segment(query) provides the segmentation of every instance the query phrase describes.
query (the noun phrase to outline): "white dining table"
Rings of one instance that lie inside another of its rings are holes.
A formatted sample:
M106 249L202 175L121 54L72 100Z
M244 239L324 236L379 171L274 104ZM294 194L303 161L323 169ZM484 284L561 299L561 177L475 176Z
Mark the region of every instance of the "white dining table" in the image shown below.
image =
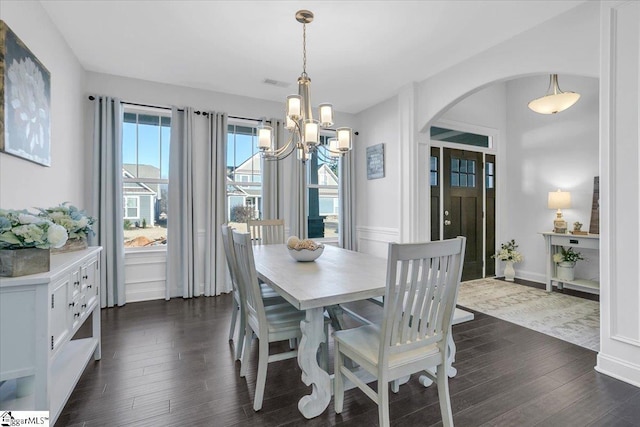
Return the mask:
M253 246L256 271L259 278L270 286L296 308L305 311L305 318L301 323L302 338L299 345L297 361L302 371L302 381L307 385L312 385L312 394L303 396L298 403L298 407L303 416L309 419L318 416L328 407L331 397L331 376L319 366L316 355L320 345L325 341L324 330L324 309L329 306L384 296L386 284L387 261L383 258L326 245L323 254L313 262L298 262L289 256L287 246L283 244ZM456 308L457 323L473 319L473 314ZM451 341L453 348L449 359L453 360L455 347Z

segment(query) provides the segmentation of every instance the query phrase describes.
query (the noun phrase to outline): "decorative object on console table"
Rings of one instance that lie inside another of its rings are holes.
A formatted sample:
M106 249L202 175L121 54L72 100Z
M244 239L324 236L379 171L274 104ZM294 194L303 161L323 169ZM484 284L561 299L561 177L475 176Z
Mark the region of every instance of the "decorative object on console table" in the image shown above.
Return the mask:
M58 206L44 209L39 207L40 212L39 216L47 219L52 222L65 228L68 234L69 238L66 244L60 248L53 249L51 253L58 253L82 250L87 249L87 236L95 234L92 227L96 219L88 215L85 211L81 210L65 201Z
M571 234L578 235L585 235L589 234L585 231L582 231L581 228L583 224L578 221L577 221L572 225L574 225L574 229L571 232Z
M33 248L9 249L0 249L0 276L5 277L16 277L50 271L50 249L41 249Z
M4 210L0 209L0 276L9 277L14 277L50 271L49 249L63 246L68 238L65 228L44 218L33 215L26 211Z
M4 66L0 68L0 133L0 151L46 166L51 166L50 143L50 73L44 66L8 26L4 21L0 20L0 54Z
M548 209L557 209L556 218L554 221L554 232L557 233L563 234L567 233L567 224L562 215L561 209L566 209L571 207L571 196L569 192L564 192L559 189L557 191L548 193Z
M518 245L516 244L514 239L505 243L501 244L501 249L495 254L491 257L506 262L504 270L504 274L505 280L513 282L515 278L515 270L513 264L523 261L523 256L517 251Z

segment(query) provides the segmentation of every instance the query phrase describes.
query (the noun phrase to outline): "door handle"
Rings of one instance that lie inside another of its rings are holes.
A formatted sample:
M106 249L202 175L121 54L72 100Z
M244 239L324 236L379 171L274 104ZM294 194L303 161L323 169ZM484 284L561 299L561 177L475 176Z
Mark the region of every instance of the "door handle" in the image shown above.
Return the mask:
M451 225L451 221L449 220L445 220L444 223L444 225L449 226L447 225Z
M445 210L444 213L445 216L449 216L449 211L447 210Z

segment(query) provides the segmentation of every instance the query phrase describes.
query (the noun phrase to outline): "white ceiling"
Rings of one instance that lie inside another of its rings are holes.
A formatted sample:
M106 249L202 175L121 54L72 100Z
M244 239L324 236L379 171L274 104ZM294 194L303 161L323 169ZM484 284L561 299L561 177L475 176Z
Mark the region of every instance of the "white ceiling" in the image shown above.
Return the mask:
M410 82L422 80L448 67L578 5L585 0L553 1L519 0L409 1L111 1L41 0L42 4L86 70L282 102L287 94L297 92L296 81L302 70L302 25L295 20L295 11L309 8L315 15L315 20L307 26L307 71L312 80L312 103L332 102L338 111L356 113L394 95L399 88ZM290 83L288 88L267 85L263 82L266 78Z

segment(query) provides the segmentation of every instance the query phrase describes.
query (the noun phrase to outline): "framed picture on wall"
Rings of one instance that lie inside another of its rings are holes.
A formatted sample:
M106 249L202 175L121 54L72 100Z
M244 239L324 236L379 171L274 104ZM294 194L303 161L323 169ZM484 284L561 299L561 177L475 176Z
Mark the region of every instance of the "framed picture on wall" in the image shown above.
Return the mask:
M367 147L366 150L367 174L367 180L376 179L385 177L384 162L384 145L385 144L381 143L376 145Z
M44 66L8 26L4 21L0 20L0 151L46 166L51 166L50 139L50 73Z

